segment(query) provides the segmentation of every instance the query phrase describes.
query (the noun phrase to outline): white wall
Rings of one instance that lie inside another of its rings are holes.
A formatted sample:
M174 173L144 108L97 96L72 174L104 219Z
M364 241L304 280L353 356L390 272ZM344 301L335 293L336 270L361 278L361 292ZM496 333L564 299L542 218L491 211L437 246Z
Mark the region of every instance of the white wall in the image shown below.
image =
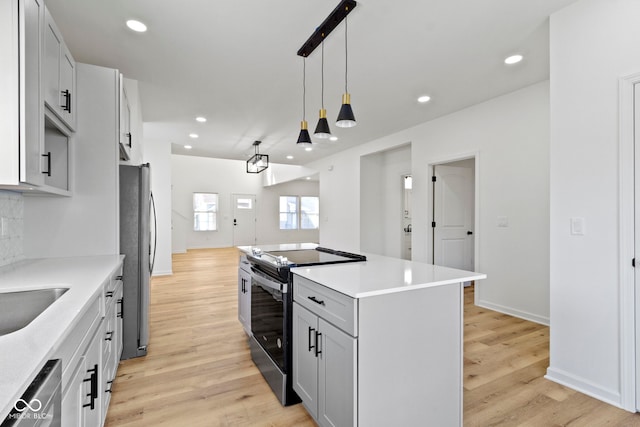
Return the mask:
M256 235L258 244L290 243L301 242L318 242L318 230L279 230L279 195L318 195L318 181L293 181L263 188L263 177L259 174L247 174L245 161L178 155L171 155L173 197L172 201L173 237L176 242L173 248L173 252L180 252L190 248L225 247L233 246L233 212L231 202L231 194L254 194L257 198L257 230ZM219 194L218 230L210 232L195 232L192 228L192 196L194 192L213 192Z
M360 250L360 160L362 156L399 146L411 142L413 185L412 244L413 260L430 261L431 217L429 201L431 196L429 165L477 154L476 162L479 209L476 231L476 239L480 255L476 262L476 270L488 274L488 278L477 285L478 304L547 324L549 316L549 238L548 211L549 89L548 82L542 82L518 91L351 149L307 165L320 171L320 194L322 207L320 237L320 245L347 250ZM497 228L496 216L508 216L509 228Z
M149 163L151 166L151 188L154 198L156 212L157 226L157 231L156 254L153 275L155 276L172 274L172 249L171 216L172 193L171 189L172 171L172 167L170 159L171 155L171 145L168 141L152 140L144 140L144 163Z
M583 0L551 16L551 191L550 195L551 239L550 267L551 307L550 378L614 404L621 405L622 393L621 360L629 355L621 353L620 291L619 238L619 119L618 78L640 71L640 57L637 53L640 45L640 3L636 0ZM570 217L585 217L587 233L583 236L571 236L570 231Z
M402 228L403 208L403 176L411 173L411 145L400 147L360 157L360 184L361 188L360 201L361 205L360 218L360 247L362 251L400 258L402 254L402 240L404 232Z

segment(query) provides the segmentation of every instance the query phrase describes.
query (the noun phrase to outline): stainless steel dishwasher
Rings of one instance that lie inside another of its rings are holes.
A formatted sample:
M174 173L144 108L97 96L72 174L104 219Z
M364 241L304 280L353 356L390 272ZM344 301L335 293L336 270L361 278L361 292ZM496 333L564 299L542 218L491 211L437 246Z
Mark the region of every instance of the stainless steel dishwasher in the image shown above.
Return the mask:
M49 360L39 372L20 398L16 400L12 410L2 423L0 427L61 427L61 361L57 359L55 360Z

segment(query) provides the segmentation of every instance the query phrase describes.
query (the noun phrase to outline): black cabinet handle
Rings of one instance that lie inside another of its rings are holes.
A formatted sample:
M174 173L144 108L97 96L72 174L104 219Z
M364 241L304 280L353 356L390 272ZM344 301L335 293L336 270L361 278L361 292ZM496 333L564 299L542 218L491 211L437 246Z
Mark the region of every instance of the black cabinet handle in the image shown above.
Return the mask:
M105 391L107 393L112 393L112 385L113 381L107 381L107 384L110 386L108 390L107 388Z
M92 410L96 409L95 408L95 401L98 396L98 365L95 363L94 368L87 370L87 373L91 373L90 377L82 381L85 382L90 382L91 388L90 393L87 394L88 397L90 397L90 403L82 405L84 407L88 407Z
M469 235L473 235L473 232L471 231L467 231L467 233L465 234Z
M112 331L110 331L106 333L105 341L111 341L112 339L112 337L114 332Z
M109 291L105 293L105 297L109 298L113 297L114 293L113 291Z
M123 278L123 276L121 275L117 276L116 275L116 280L119 281L121 281Z
M315 357L318 357L322 352L319 348L320 339L322 335L322 334L317 331L315 333Z
M61 91L61 92L65 99L65 103L61 106L63 110L68 112L71 113L71 94L69 90L63 90L65 91Z
M122 308L123 302L123 298L121 298L117 300L117 304L121 305L120 306L120 310L117 314L118 319L123 317L123 312Z
M51 152L46 153L48 154L42 154L42 157L47 157L47 170L42 172L43 174L47 174L47 176L51 177Z
M310 296L307 298L314 302L320 305L325 305L325 302L323 300L319 300L314 296Z
M308 327L308 351L311 351L315 346L311 344L311 341L312 331L315 331L315 329L310 327Z
M130 132L125 135L128 137L128 145L131 149L132 147L132 135Z

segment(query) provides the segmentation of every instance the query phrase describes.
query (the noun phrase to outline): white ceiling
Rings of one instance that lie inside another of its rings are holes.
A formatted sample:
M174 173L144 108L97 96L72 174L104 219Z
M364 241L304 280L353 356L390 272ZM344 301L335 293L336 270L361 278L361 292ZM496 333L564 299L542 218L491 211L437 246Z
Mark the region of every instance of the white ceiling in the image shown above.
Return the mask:
M253 140L261 140L260 153L269 154L273 163L303 164L549 78L548 15L577 0L362 0L348 17L349 89L358 126L346 130L334 126L344 88L344 21L325 41L325 103L332 132L340 139L330 143L314 139L314 150L308 153L296 146L302 114L302 58L295 53L340 0L184 0L45 0L76 61L121 69L125 76L139 81L146 139L171 141L172 152L244 160L253 153ZM320 106L320 48L306 60L307 115L311 134L315 127ZM126 19L138 19L148 25L147 33L135 33L125 26ZM519 65L505 66L504 57L518 52L526 57ZM433 98L428 104L418 104L416 97L427 93ZM194 121L199 114L209 119L205 124ZM189 133L199 133L199 139L189 139ZM195 147L186 152L184 143Z

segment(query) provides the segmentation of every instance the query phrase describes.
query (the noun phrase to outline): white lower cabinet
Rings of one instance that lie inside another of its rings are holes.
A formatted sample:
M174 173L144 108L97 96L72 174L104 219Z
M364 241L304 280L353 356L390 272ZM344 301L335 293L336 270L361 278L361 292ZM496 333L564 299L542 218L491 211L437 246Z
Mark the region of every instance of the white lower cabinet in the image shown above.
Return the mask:
M110 400L112 383L115 378L122 350L122 297L122 263L114 274L106 280L101 288L101 292L87 305L87 309L76 326L61 345L55 351L56 358L60 358L63 363L63 371L62 386L63 392L61 413L63 426L80 427L98 427L103 425Z
M356 401L355 396L357 356L357 339L340 330L305 308L295 301L293 307L293 387L302 400L310 415L322 426L355 426Z
M251 335L251 282L250 265L245 255L240 256L240 266L238 270L238 319L241 323L245 331L249 335Z

